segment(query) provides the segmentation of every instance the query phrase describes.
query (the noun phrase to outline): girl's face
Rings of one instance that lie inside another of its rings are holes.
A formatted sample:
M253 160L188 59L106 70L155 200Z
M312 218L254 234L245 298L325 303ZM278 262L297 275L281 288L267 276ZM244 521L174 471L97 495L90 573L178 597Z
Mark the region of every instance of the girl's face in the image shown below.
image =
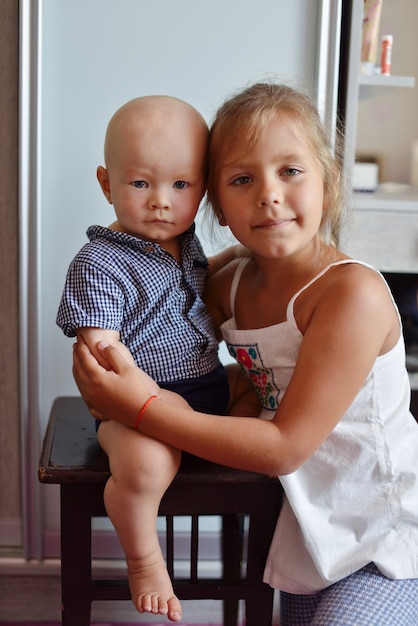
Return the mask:
M222 212L220 223L229 226L236 238L256 255L272 258L284 258L301 250L317 239L323 213L324 187L321 169L299 127L287 113L279 112L268 125L252 149L247 150L244 142L238 145L228 154L221 168L217 188L217 192Z

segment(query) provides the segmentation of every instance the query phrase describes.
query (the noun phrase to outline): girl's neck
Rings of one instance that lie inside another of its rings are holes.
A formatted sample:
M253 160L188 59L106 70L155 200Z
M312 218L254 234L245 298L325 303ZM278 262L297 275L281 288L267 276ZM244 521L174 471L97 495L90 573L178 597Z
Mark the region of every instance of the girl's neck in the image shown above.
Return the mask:
M285 321L288 304L292 297L323 269L344 256L332 247L321 242L307 250L305 256L301 253L280 259L273 259L255 255L246 272L246 278L240 282L237 293L235 311L235 315L238 328L243 329L267 327ZM247 307L249 302L253 303L251 307Z
M330 264L345 256L338 250L317 238L308 246L294 254L284 258L267 258L260 255L254 255L254 260L258 270L260 283L266 286L277 286L278 282L281 286L288 285L290 289L293 285L297 291L301 283L304 284Z

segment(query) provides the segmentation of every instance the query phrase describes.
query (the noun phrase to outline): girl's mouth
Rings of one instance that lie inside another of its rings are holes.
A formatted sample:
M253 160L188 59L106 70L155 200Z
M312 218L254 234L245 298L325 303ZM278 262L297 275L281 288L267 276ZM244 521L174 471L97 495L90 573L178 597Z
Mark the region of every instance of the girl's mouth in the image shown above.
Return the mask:
M288 224L293 220L289 219L286 219L282 218L284 219L269 220L255 225L255 228L260 229L270 229L279 228L284 226Z

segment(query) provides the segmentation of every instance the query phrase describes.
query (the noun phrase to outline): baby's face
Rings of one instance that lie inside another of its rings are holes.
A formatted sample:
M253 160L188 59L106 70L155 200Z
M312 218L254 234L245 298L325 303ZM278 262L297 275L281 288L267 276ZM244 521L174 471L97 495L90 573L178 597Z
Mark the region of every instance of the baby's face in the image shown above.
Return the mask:
M171 241L190 227L194 220L205 189L204 173L207 143L207 133L203 126L187 120L174 118L156 122L152 115L147 121L142 114L140 123L136 119L119 130L117 142L114 141L112 155L108 168L111 198L120 227L124 231L150 241L161 243Z

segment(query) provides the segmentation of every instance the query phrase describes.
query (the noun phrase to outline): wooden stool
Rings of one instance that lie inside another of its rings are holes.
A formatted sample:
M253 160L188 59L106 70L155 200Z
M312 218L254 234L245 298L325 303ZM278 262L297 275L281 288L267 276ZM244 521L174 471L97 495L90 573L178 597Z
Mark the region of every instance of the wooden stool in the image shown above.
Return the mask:
M185 454L181 468L162 500L159 514L167 518L167 566L173 581L175 593L182 600L211 599L224 601L224 625L236 626L238 599L245 599L246 626L272 626L273 590L262 581L264 566L280 508L282 490L278 480L258 474L230 469ZM95 429L95 422L80 397L62 397L55 400L44 440L39 469L39 478L42 483L61 484L61 564L62 586L62 626L90 626L91 602L95 600L129 600L130 596L127 580L92 579L91 534L91 517L106 516L103 501L103 488L110 474L107 457L98 444ZM200 515L217 515L223 518L223 574L221 578L200 578L198 572L198 519ZM188 578L176 578L173 569L174 559L173 516L186 515L192 518L190 573ZM248 537L244 543L239 521L246 515L248 520Z

